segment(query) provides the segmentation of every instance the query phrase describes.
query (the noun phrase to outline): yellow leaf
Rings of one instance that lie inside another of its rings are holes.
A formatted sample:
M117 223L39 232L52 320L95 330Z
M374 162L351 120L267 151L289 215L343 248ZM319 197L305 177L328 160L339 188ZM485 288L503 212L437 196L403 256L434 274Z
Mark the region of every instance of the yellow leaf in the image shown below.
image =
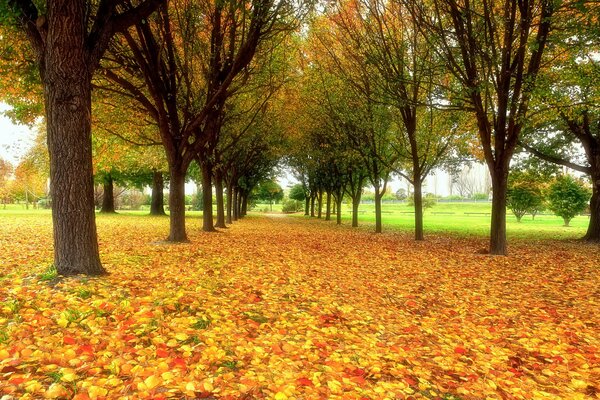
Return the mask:
M149 390L151 390L160 385L162 382L161 378L158 377L154 375L151 375L144 380L144 383Z

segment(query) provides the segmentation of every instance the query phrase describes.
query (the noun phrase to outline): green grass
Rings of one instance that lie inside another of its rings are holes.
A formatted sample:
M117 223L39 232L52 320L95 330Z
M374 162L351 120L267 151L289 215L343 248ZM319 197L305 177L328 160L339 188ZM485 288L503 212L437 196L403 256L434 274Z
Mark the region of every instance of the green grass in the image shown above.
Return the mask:
M484 237L489 235L490 215L467 213L489 213L491 209L491 202L439 202L433 208L424 211L424 228L426 233L447 234L466 236ZM519 224L512 213L507 211L507 234L509 238L558 239L577 239L584 235L590 218L586 216L579 216L573 219L570 227L564 227L562 218L551 215L538 215L533 221L530 215L525 215ZM384 203L382 219L384 231L412 232L414 228L414 209L405 203ZM26 210L23 205L7 205L6 210L0 205L0 215L15 215L21 218L33 218L44 215L50 216L51 211L44 209L32 209ZM359 208L359 224L365 229L373 229L375 221L374 204L361 204ZM120 210L117 215L107 215L97 214L97 219L125 218L129 216L141 216L148 215L148 210ZM351 220L350 204L343 204L343 224L348 225ZM186 211L186 218L202 218L202 211ZM261 214L268 204L258 204L253 209L252 213ZM281 204L273 204L273 212L277 213L281 212ZM302 213L296 213L294 217L302 217ZM166 217L151 217L155 218L168 218ZM336 216L331 216L334 221Z
M424 212L424 228L426 233L456 234L462 236L488 236L491 216L484 213L491 213L491 202L453 202L451 203L439 203ZM589 217L579 216L573 219L570 227L565 227L562 218L552 215L537 215L533 221L530 215L524 216L520 224L511 212L507 210L507 237L512 238L532 238L575 239L584 235L589 221ZM405 203L384 203L382 207L382 221L384 230L392 230L406 232L414 231L414 208L409 206ZM371 229L375 223L374 204L361 204L359 208L359 225L366 226ZM351 220L350 206L344 204L342 210L342 218L343 224L349 224ZM483 214L465 214L467 213L481 213ZM334 221L335 216L331 216Z

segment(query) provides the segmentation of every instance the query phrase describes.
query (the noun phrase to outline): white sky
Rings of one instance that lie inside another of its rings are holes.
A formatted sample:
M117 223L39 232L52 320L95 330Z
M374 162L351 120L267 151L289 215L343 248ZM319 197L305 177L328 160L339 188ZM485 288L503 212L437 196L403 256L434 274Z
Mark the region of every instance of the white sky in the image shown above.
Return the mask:
M11 108L4 103L0 103L0 158L4 159L15 165L17 164L20 158L31 146L35 137L35 132L30 128L26 126L13 124L10 119L1 114Z

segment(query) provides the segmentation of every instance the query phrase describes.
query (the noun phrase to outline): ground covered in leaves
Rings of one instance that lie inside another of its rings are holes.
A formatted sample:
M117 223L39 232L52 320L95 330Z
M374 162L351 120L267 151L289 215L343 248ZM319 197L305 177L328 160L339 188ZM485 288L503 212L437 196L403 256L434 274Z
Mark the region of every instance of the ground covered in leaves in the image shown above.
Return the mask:
M435 237L418 244L405 234L378 234L296 218L250 217L219 233L200 233L197 218L188 222L190 244L170 245L160 241L167 235L167 218L121 216L99 217L100 249L109 277L56 279L44 271L51 262L51 225L49 216L0 216L0 398L93 398L340 399L568 399L600 398L600 253L597 247L574 242L512 241L509 257L492 257L481 254L487 240Z

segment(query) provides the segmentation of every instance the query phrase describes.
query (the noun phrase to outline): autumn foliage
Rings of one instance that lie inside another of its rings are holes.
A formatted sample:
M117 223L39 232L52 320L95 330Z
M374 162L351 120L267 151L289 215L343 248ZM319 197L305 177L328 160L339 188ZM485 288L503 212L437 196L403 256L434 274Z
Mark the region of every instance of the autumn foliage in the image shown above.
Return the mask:
M600 359L598 273L600 258L597 247L576 242L515 242L511 255L504 257L481 255L486 240L440 237L416 244L408 235L390 233L381 235L292 218L249 217L218 234L200 233L200 220L190 219L190 244L164 244L168 219L130 216L100 216L98 222L101 256L110 275L100 278L57 278L45 271L52 259L49 216L1 216L0 241L3 262L0 295L0 395L28 398L127 398L312 399L501 399L580 399L600 397Z

